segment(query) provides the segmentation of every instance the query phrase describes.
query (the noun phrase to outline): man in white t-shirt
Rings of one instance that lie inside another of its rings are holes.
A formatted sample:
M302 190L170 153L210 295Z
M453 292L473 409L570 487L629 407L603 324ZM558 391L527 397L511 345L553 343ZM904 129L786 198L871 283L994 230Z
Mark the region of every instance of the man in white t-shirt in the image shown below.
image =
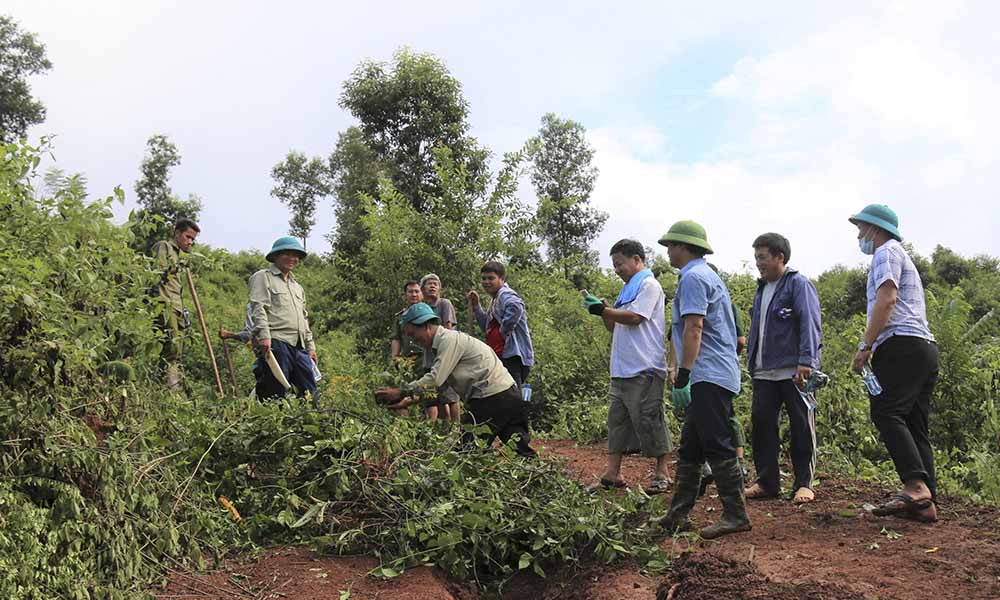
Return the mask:
M588 311L602 318L607 329L612 332L610 400L608 419L608 460L606 469L599 481L588 488L591 492L601 488L620 488L626 485L620 474L622 456L629 448L629 440L638 437L643 456L657 458L656 474L645 492L653 495L669 491L670 481L667 468L668 453L673 448L665 420L663 396L667 367L666 363L664 293L659 283L645 264L645 250L636 240L623 239L614 245L610 253L615 272L626 284L613 305L589 295L584 301Z

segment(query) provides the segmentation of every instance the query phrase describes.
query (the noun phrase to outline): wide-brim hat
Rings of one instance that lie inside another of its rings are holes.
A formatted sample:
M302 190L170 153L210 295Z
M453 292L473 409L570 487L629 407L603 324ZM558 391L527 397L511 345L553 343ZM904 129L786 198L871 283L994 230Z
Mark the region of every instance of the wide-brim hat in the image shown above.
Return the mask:
M272 262L273 256L282 251L293 251L298 253L301 258L305 258L307 253L297 238L289 236L284 236L277 239L273 244L271 249L265 257L267 261Z
M661 245L666 246L671 242L688 244L705 250L707 254L712 254L714 251L708 241L706 232L703 226L693 221L688 220L674 223L667 232L657 241Z
M902 237L898 229L898 218L895 212L886 205L876 204L870 204L860 212L850 217L849 221L856 225L861 222L874 225L886 231L898 241L902 241Z
M421 325L432 320L439 320L439 318L434 312L432 308L427 304L423 302L419 302L408 307L399 320L400 327L408 324Z

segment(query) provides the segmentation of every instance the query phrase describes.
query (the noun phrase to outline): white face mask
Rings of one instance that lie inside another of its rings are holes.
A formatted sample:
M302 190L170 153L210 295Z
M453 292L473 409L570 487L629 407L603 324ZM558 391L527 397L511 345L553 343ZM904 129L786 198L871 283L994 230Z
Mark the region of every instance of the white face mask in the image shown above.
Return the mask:
M875 251L875 247L874 236L869 239L868 235L872 232L870 227L865 233L862 238L858 240L860 250L863 254L868 255L873 255Z

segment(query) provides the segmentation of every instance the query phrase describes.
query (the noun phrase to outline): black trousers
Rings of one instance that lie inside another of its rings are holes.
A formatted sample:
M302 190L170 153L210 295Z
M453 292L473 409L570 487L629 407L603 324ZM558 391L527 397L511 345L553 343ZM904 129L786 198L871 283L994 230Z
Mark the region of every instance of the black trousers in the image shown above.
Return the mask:
M516 436L516 454L527 457L535 457L537 452L529 445L530 439L527 403L523 402L519 387L515 385L500 393L488 397L468 399L465 403L465 410L462 415L462 424L475 425L486 425L489 429L489 433L483 437L489 446L497 436L504 443ZM474 438L472 432L467 432L464 438L466 444L471 443Z
M878 346L871 362L872 368L882 387L882 394L870 398L870 412L872 420L893 461L901 481L922 479L936 498L936 482L933 460L933 453L928 433L930 398L938 378L938 350L935 343L922 338L907 336L893 336Z
M780 490L779 452L780 448L779 426L781 407L785 408L789 418L790 432L790 455L792 460L795 482L793 489L804 487L811 489L816 465L816 426L815 413L806 406L793 380L773 381L754 379L751 413L752 429L751 437L758 484L768 493L777 494Z
M518 388L521 388L529 376L531 367L523 365L521 357L516 355L506 358L502 358L501 362L513 378Z
M706 382L691 384L691 403L687 408L681 432L681 437L678 455L682 461L699 465L707 460L710 464L736 457L736 451L732 439L732 428L729 421L733 414L732 401L734 393L720 386Z

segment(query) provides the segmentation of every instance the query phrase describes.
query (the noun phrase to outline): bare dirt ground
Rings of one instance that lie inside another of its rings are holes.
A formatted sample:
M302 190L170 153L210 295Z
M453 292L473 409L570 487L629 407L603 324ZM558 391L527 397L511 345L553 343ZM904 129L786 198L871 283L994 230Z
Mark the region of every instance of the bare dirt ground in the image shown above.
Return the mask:
M1000 509L972 506L956 499L942 498L938 523L928 525L897 518L876 518L864 511L861 505L886 500L893 490L880 490L860 481L823 478L817 489L817 502L797 507L786 500L752 501L749 505L754 531L709 542L690 535L666 539L662 546L677 559L669 576L645 577L634 564L594 565L541 578L533 575L518 576L506 587L505 599L680 600L703 599L818 599L831 600L876 599L922 600L934 598L1000 599ZM351 600L371 598L417 600L476 600L484 596L472 585L453 582L434 569L417 568L387 582L365 576L378 562L369 557L328 557L300 548L278 548L251 562L230 562L220 570L196 575L176 574L165 589L155 591L158 599L338 599L346 592ZM554 440L535 443L545 454L565 459L567 471L583 483L594 481L604 469L604 445L577 447L572 441ZM643 485L653 477L653 460L626 456L622 473L631 486ZM722 509L712 487L691 514L696 523L707 524L717 517ZM666 511L669 493L654 500L651 512Z

